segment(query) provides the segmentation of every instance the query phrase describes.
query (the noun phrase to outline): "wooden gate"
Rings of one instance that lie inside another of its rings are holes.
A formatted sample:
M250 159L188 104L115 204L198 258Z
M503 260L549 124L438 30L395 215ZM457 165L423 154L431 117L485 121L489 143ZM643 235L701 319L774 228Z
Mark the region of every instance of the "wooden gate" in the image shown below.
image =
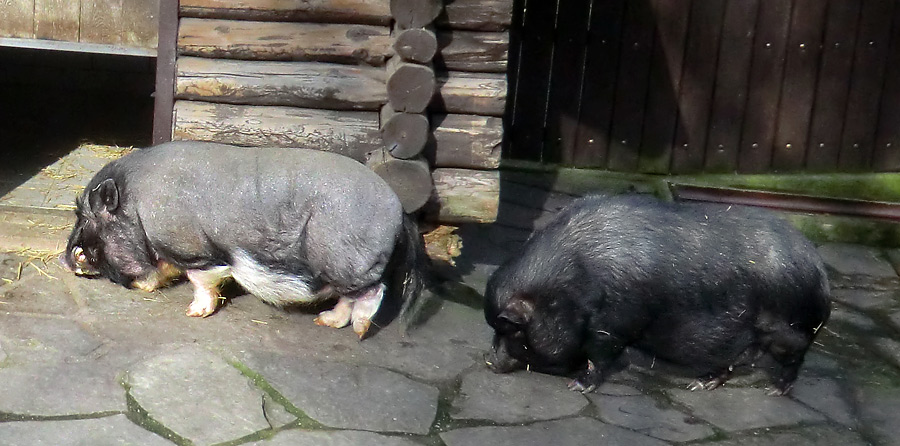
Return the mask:
M815 171L900 171L900 4L895 0L517 0L511 39L510 97L505 157L584 167L597 167L620 171L657 173Z

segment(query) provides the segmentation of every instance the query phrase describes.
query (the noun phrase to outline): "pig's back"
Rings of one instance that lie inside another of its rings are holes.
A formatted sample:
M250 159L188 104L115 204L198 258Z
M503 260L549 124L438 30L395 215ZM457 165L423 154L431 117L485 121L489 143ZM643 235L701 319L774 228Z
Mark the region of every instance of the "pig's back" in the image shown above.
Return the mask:
M364 248L373 252L353 253L364 257L390 251L402 224L402 208L396 195L384 181L364 165L342 155L305 149L246 148L213 143L191 142L172 142L139 151L122 160L124 169L128 171L126 189L135 199L135 206L150 241L181 248L184 255L214 256L215 250L239 247L273 263L294 263L308 247L300 246L312 230L323 243L343 243L338 237L365 237L373 241Z

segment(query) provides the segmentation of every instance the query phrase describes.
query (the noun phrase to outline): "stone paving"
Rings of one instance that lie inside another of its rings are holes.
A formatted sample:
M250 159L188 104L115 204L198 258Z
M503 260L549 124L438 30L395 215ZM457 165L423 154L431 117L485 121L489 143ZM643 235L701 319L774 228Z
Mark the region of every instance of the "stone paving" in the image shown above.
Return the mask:
M900 252L837 244L819 248L829 264L834 286L834 315L809 355L790 397L768 396L763 372L746 372L715 391L686 391L691 378L653 358L629 350L621 370L593 394L584 395L566 390L567 378L527 372L499 375L488 372L481 357L490 345L491 331L483 320L479 293L496 263L511 253L526 234L496 227L461 227L464 249L453 272L462 280L430 298L425 320L403 337L393 325L360 343L349 329L337 330L314 325L312 311L274 309L251 296L236 296L210 318L196 319L184 315L192 293L186 282L154 293L127 290L106 281L80 278L64 273L53 261L12 253L0 255L0 430L0 445L360 445L434 446L501 445L658 445L686 443L708 445L900 445L900 281L895 268Z

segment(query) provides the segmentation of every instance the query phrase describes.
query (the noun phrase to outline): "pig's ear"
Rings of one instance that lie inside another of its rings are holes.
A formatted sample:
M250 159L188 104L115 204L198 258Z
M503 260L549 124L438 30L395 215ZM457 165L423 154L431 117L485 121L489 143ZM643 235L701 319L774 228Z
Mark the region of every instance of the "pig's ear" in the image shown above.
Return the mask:
M508 302L506 308L498 315L498 319L514 327L522 327L528 324L532 319L534 311L534 304L525 296L518 294L512 297Z
M104 211L108 213L113 213L119 207L119 193L116 185L113 179L110 178L103 181L89 193L89 201L92 212L100 212Z

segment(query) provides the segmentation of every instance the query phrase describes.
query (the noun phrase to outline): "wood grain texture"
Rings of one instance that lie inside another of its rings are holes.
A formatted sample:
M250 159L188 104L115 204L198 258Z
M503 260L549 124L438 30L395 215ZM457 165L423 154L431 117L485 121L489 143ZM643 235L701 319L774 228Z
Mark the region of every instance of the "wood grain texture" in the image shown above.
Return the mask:
M78 42L79 36L80 16L79 3L68 0L34 0L34 38L60 40L72 42Z
M898 48L889 48L893 12L898 6L894 0L868 0L863 2L860 17L859 31L854 58L854 68L851 76L841 149L837 163L841 171L852 171L869 170L872 161L877 123L885 72L886 62L891 51L898 51Z
M0 37L25 38L34 38L34 26L35 0L0 0Z
M443 10L443 0L390 0L390 12L395 22L395 26L401 29L414 28L423 27L432 23Z
M412 28L401 30L395 29L392 35L395 39L393 46L394 51L405 61L420 63L430 63L437 51L437 38L434 30L430 28Z
M704 171L709 172L734 172L737 168L742 126L746 106L749 75L752 54L753 32L756 26L758 7L758 0L730 1L726 6L724 17L715 87L709 124Z
M387 100L385 71L383 68L311 62L245 61L182 57L178 60L175 92L176 98L251 105L287 105L300 107L339 110L378 110Z
M159 0L85 0L81 2L80 42L84 42L117 45L146 48L157 48L158 30Z
M777 118L777 127L773 147L772 168L781 171L795 171L804 168L816 85L819 59L821 52L821 41L825 24L825 3L818 0L796 0L791 19L791 27L787 44L784 74L781 97Z
M391 108L390 104L385 104L380 111L380 126L382 139L387 150L394 158L408 159L418 156L424 149L429 139L430 129L428 117L423 114L398 112Z
M513 0L445 0L444 11L435 21L436 26L443 28L482 31L504 31L510 28L512 19Z
M777 113L780 96L791 10L790 2L779 0L760 0L748 89L748 98L742 132L741 147L739 154L739 171L747 173L768 171L771 165Z
M360 25L303 23L285 23L185 18L180 21L178 45L180 54L201 57L254 60L289 60L331 62L350 64L364 63L369 65L382 66L393 52L391 47L393 40L387 27Z
M502 119L497 117L452 114L450 115L432 115L431 120L431 127L434 137L434 145L426 150L429 158L433 160L433 164L438 167L457 167L475 169L496 169L500 166L501 145L503 138L503 132Z
M389 0L181 0L180 5L180 13L184 17L235 19L269 21L287 21L356 24L389 25L391 20Z
M381 148L381 140L378 127L378 114L374 112L329 111L286 107L217 104L181 100L175 103L174 140L201 140L248 146L299 147L333 152L364 161L366 153Z
M433 97L436 87L436 79L434 70L430 65L426 65L404 62L397 56L389 60L387 66L387 90L388 100L394 110L411 113L419 113L424 112Z
M486 73L448 72L437 74L437 88L428 109L433 112L456 113L495 116L503 116L506 104L508 85L506 75L497 73Z
M431 173L427 160L421 156L410 159L401 159L391 156L387 151L377 150L370 153L366 161L366 165L387 182L397 195L406 213L416 212L432 198L433 187Z
M491 223L496 220L499 206L500 184L499 170L484 171L447 168L439 168L432 171L435 195L434 208L429 214L430 218L441 223L450 224L475 223Z
M810 150L815 155L807 157L806 168L815 171L826 171L835 169L837 165L849 89L847 81L850 77L859 20L860 2L848 1L831 1L827 13L825 33L816 89L816 98L813 110L809 140Z
M506 71L508 65L509 35L505 32L480 32L449 30L438 31L438 54L434 60L436 66L446 71L494 72L500 73Z

